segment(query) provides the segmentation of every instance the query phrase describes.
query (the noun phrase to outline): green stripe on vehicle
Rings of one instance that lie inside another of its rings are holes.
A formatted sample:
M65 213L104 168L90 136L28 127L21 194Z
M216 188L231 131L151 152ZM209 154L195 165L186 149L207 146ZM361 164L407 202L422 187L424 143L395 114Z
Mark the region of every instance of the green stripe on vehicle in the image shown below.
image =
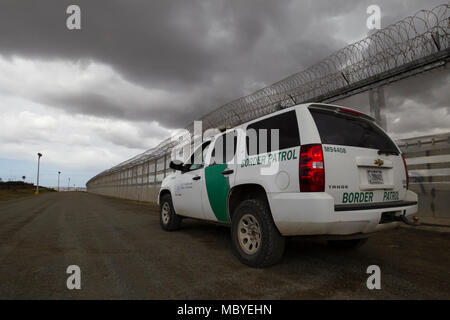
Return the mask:
M226 169L226 164L219 164L211 166L205 168L205 176L207 193L210 205L218 221L228 222L228 218L226 208L227 199L229 190L229 183L227 178L220 173Z

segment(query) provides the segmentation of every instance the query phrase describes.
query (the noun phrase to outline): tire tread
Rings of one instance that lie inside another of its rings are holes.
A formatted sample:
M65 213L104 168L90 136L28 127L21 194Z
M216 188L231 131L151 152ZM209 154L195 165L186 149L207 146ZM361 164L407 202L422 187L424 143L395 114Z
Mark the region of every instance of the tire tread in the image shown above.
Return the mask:
M181 217L177 215L174 209L171 196L170 194L165 194L161 197L160 204L160 224L163 230L168 231L174 231L180 229L181 223ZM170 207L170 215L168 224L164 224L162 220L162 207L165 202L168 202Z
M235 253L241 262L252 267L262 268L270 266L278 262L281 258L284 252L285 244L285 239L279 232L275 225L269 208L265 200L258 199L249 199L241 202L237 207L233 216L232 225L232 239ZM240 218L240 211L244 209L249 208L259 221L259 223L262 229L262 245L261 250L256 256L249 259L240 249L235 230Z

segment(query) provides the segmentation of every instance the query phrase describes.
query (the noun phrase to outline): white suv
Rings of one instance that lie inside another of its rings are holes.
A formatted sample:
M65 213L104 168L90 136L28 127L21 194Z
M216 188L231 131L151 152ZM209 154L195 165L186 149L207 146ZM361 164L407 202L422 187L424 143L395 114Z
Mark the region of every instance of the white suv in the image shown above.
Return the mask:
M302 104L270 114L221 133L206 141L195 150L187 162L172 161L170 167L177 171L166 177L162 183L158 199L160 207L160 220L162 228L169 231L179 229L182 217L195 218L230 225L234 251L241 262L254 267L264 267L275 263L282 257L286 236L326 235L333 246L347 248L359 246L366 241L370 233L393 228L417 211L417 195L408 189L408 174L405 161L398 147L371 117L354 110L333 105L317 104Z

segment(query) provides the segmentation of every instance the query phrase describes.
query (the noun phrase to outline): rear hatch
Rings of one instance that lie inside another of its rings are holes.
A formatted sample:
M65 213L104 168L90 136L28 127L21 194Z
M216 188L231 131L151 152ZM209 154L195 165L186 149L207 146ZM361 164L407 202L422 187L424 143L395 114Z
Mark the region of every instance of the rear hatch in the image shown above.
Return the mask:
M404 200L407 188L406 173L402 157L398 148L392 140L374 121L371 117L350 109L329 106L311 105L309 110L314 120L322 142L325 172L325 191L333 197L336 205L367 205Z

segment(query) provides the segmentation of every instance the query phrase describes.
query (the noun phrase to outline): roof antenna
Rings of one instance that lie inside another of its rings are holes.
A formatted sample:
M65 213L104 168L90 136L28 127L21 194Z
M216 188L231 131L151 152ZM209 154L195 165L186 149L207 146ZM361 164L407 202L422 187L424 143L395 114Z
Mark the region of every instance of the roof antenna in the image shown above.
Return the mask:
M288 95L294 103L295 106L297 103L294 97L290 94L288 94Z

